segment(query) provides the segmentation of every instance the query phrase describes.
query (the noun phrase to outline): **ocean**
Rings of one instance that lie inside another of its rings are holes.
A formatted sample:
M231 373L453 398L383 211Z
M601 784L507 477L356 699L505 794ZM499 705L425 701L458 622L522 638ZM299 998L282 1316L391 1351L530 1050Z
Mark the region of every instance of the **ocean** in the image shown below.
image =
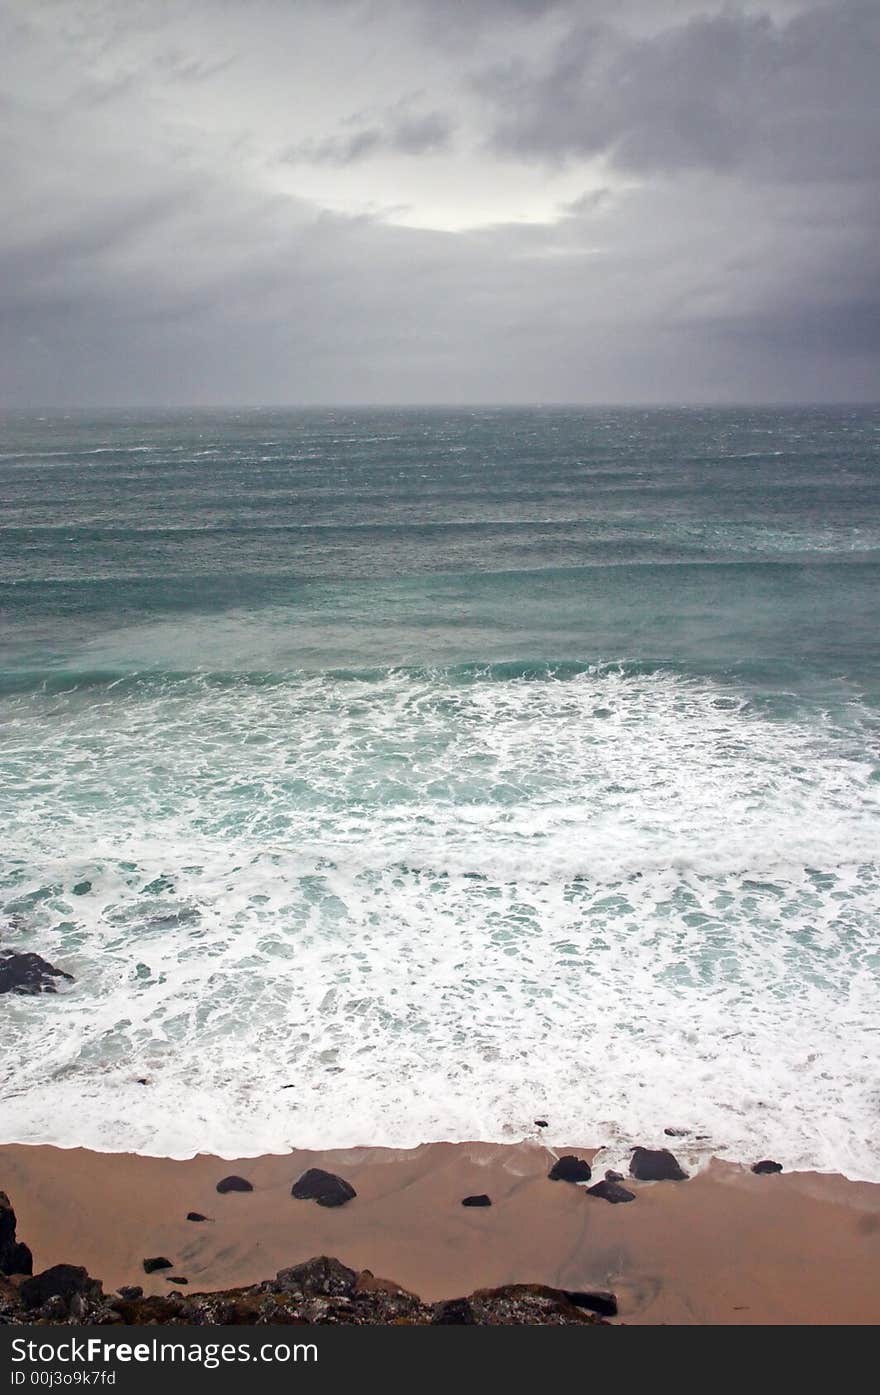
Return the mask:
M178 1156L526 1137L544 1117L554 1139L618 1148L665 1140L664 1127L690 1130L689 1151L880 1179L877 980L880 919L880 409L484 409L2 414L0 434L0 945L36 951L76 977L57 996L2 998L0 1139Z

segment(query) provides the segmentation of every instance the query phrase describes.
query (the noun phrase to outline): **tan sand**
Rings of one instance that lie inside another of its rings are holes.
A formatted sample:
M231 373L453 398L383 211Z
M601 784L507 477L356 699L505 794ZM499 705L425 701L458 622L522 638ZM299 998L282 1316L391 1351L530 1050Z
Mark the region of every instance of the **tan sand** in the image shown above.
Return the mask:
M582 1187L546 1179L554 1155L538 1142L514 1145L434 1144L406 1151L362 1149L227 1161L204 1155L185 1161L17 1145L0 1145L0 1188L8 1193L18 1215L18 1236L32 1247L37 1271L61 1261L82 1264L110 1291L123 1284L141 1284L146 1292L168 1292L168 1278L143 1274L143 1257L163 1255L174 1261L170 1274L187 1276L190 1292L242 1285L273 1276L278 1269L323 1252L397 1282L430 1301L508 1282L535 1281L566 1288L603 1287L618 1293L621 1321L633 1323L740 1324L860 1324L880 1322L880 1187L809 1173L759 1176L719 1160L686 1183L631 1184L637 1201L617 1207L586 1195ZM334 1211L289 1196L293 1181L310 1165L337 1172L356 1186L357 1199ZM232 1172L252 1180L253 1193L218 1195L215 1183ZM482 1191L492 1196L491 1209L463 1209L461 1198ZM185 1221L189 1209L214 1218L208 1224Z

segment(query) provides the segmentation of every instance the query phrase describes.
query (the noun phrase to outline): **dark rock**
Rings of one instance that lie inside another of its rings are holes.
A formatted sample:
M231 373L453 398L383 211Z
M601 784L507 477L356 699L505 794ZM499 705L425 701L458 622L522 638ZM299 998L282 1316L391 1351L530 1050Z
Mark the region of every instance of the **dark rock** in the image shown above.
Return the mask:
M587 1189L588 1194L599 1198L613 1204L625 1203L635 1200L635 1194L616 1181L606 1179Z
M517 1284L490 1290L477 1291L468 1297L476 1325L563 1325L571 1323L596 1324L605 1320L572 1303L569 1293L542 1285Z
M86 1271L63 1265L38 1277L41 1287L31 1291L31 1306L26 1306L17 1282L0 1279L0 1323L75 1322L84 1325L122 1324L223 1325L285 1324L358 1325L602 1325L607 1319L596 1315L599 1310L612 1314L613 1295L562 1291L539 1285L516 1285L484 1290L430 1306L398 1285L363 1270L359 1275L336 1259L322 1256L278 1273L275 1280L221 1292L193 1293L173 1289L160 1296L144 1297L138 1286L125 1287L109 1299ZM182 1276L169 1277L169 1283L183 1283Z
M146 1273L149 1274L173 1267L173 1262L166 1258L161 1257L143 1258L143 1268Z
M612 1182L622 1182L624 1179L623 1175L618 1171L609 1168L605 1173L605 1180Z
M664 1135L671 1137L685 1137L689 1134L690 1130L683 1128L668 1127L664 1129Z
M548 1175L550 1180L562 1180L573 1183L578 1183L591 1180L591 1168L587 1162L572 1155L562 1155L554 1165Z
M485 1194L479 1194L464 1198L461 1203L463 1207L488 1207L492 1204L489 1196Z
M548 1121L544 1119L536 1119L534 1122L537 1127L543 1129L548 1127Z
M137 1083L142 1086L146 1086L149 1084L149 1080L146 1078L137 1078L136 1084Z
M476 1325L476 1321L471 1303L466 1297L438 1302L433 1308L432 1325Z
M72 975L52 965L35 953L16 953L4 950L0 955L0 993L11 992L30 995L56 992L55 978L74 982Z
M297 1291L309 1296L322 1295L350 1297L360 1277L357 1273L333 1257L319 1256L297 1265L278 1271L273 1286L277 1291Z
M318 1168L310 1168L293 1185L291 1195L297 1199L310 1199L325 1207L336 1207L344 1204L356 1196L355 1189L346 1181L340 1177Z
M88 894L92 889L92 884L90 880L85 880L78 883L71 889L74 895L80 896Z
M120 1297L124 1300L135 1300L143 1297L143 1290L141 1286L122 1286L117 1291Z
M253 1191L253 1186L248 1180L236 1175L230 1175L220 1180L215 1187L218 1193L225 1194L231 1192L249 1192Z
M613 1293L606 1291L563 1291L566 1299L574 1306L588 1310L604 1317L612 1317L618 1314L618 1305L616 1297Z
M654 1150L636 1147L633 1152L630 1164L630 1175L639 1180L647 1181L668 1180L686 1180L688 1175L680 1166L673 1154L666 1149Z
M32 1256L29 1247L16 1239L16 1216L8 1197L4 1192L0 1191L0 1275L31 1275L33 1271Z
M26 1280L20 1287L21 1300L27 1309L39 1308L49 1300L57 1297L68 1305L75 1294L88 1298L102 1297L100 1281L91 1278L85 1268L68 1264L58 1264Z
M751 1169L754 1174L763 1175L782 1172L782 1165L776 1161L765 1159L754 1164Z
M174 1276L167 1276L167 1282L180 1285L188 1285L188 1280L186 1277Z
M193 1222L204 1222L209 1220L210 1218L200 1213L193 1211L187 1213L186 1220Z

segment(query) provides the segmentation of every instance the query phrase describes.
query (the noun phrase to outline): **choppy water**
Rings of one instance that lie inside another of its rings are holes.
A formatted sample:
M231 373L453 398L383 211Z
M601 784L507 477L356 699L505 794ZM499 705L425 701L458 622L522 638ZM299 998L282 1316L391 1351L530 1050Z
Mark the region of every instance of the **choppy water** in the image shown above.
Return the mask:
M660 1139L664 1126L691 1127L732 1158L764 1156L880 1180L877 1005L880 757L880 411L481 411L11 416L0 421L0 921L4 945L34 949L76 974L75 986L53 999L2 999L0 1137L178 1154L522 1136L541 1114L556 1137L614 1144Z

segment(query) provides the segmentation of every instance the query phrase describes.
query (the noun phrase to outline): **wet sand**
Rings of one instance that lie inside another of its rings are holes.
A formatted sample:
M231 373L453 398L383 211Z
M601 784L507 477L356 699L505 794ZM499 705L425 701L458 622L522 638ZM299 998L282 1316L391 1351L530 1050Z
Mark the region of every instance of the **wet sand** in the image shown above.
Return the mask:
M278 1269L323 1253L396 1281L430 1302L509 1282L539 1282L565 1288L602 1287L617 1292L621 1322L691 1324L870 1324L880 1322L880 1186L810 1172L762 1176L719 1160L686 1182L630 1183L636 1202L616 1206L585 1194L584 1188L546 1179L555 1155L568 1150L590 1159L591 1149L528 1142L512 1145L434 1143L411 1150L357 1149L230 1161L202 1155L187 1161L19 1145L0 1145L0 1190L6 1190L18 1215L18 1236L33 1249L35 1272L62 1261L84 1265L110 1291L124 1284L141 1284L146 1293L167 1293L172 1286L162 1274L145 1275L142 1260L162 1254L174 1262L168 1274L187 1276L189 1293L248 1284L273 1276ZM356 1187L357 1198L339 1209L328 1209L290 1197L291 1183L311 1165L341 1174ZM233 1172L252 1181L253 1193L219 1195L215 1183ZM461 1198L485 1191L493 1200L490 1209L462 1208ZM184 1219L190 1209L213 1218L201 1224Z

